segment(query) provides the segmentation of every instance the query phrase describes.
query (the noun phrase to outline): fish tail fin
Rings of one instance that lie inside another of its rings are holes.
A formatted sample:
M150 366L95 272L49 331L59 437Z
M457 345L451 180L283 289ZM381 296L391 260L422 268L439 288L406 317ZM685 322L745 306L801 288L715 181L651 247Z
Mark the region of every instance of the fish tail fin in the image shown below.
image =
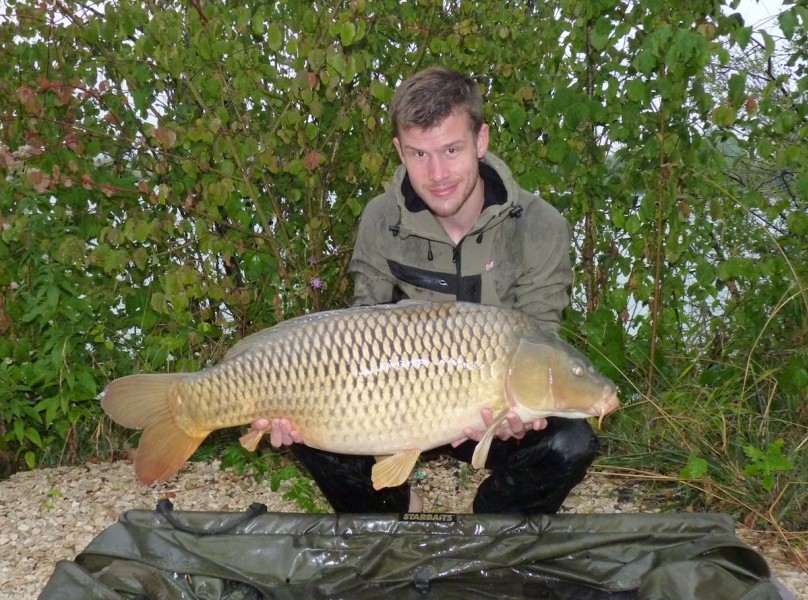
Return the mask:
M138 480L144 484L149 484L158 479L168 479L178 471L210 432L202 431L189 434L180 429L170 409L169 400L171 391L176 383L188 377L183 374L151 374L147 375L132 375L115 380L107 386L101 403L104 411L112 420L125 427L144 430L135 457L135 470Z
M139 481L147 485L157 480L167 480L174 476L207 436L209 431L195 437L181 431L171 417L168 419L157 422L145 430L142 436L135 455L135 472Z

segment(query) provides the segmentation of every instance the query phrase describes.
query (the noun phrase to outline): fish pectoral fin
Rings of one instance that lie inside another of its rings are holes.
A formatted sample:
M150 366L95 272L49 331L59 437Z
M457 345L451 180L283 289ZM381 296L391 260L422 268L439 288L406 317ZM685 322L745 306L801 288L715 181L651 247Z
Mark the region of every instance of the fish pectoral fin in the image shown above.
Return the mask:
M263 435L271 433L272 429L271 419L265 418L263 419L258 419L252 422L249 430L239 438L240 445L248 451L255 451Z
M494 435L500 427L510 408L506 408L494 417L491 425L478 443L473 454L471 463L474 468L479 469L484 467L486 462L487 458Z
M391 456L383 457L377 457L377 461L372 468L372 481L374 489L378 490L387 487L394 487L400 485L406 481L415 465L418 458L421 452L419 449L411 449Z
M257 430L251 429L239 438L240 445L247 450L252 452L255 451L261 439L265 432L261 430Z

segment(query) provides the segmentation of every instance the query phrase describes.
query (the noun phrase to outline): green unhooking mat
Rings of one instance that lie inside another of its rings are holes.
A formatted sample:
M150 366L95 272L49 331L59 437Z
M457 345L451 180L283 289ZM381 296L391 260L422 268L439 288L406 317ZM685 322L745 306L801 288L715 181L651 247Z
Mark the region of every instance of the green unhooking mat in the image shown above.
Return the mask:
M308 599L413 599L680 600L781 600L763 557L735 538L731 517L715 514L611 514L538 516L421 514L391 515L326 515L266 513L262 505L254 505L247 514L173 511L169 502L161 501L157 511L131 510L93 540L74 561L60 561L39 599L202 599L207 600Z

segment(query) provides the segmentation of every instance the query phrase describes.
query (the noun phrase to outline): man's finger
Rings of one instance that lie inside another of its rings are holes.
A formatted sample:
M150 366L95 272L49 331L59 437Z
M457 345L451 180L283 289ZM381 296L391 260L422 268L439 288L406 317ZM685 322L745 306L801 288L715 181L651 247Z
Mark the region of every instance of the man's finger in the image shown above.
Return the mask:
M513 438L514 436L517 440L523 438L525 434L525 425L519 416L513 412L509 412L507 416L507 425Z
M251 423L251 429L259 431L263 431L269 428L270 424L269 420L265 418L258 418Z
M283 437L282 433L278 427L273 426L270 432L270 443L272 447L277 448L281 446L283 441Z

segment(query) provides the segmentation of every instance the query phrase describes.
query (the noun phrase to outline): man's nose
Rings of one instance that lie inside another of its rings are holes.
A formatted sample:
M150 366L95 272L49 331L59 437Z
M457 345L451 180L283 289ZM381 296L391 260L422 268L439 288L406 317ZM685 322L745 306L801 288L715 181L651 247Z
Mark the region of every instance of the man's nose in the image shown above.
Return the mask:
M429 170L428 174L431 181L440 181L446 178L448 174L448 170L443 160L438 157L433 157L429 163Z

